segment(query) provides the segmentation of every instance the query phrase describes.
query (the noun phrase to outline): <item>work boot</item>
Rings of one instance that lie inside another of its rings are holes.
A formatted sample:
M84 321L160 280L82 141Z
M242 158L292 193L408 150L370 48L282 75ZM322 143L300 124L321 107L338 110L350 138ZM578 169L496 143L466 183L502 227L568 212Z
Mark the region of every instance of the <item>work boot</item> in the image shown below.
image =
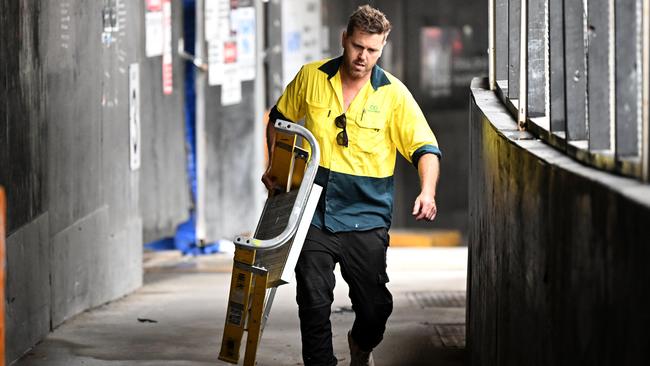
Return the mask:
M351 358L350 366L374 366L375 364L372 355L371 351L363 351L356 343L352 337L350 330L348 333L348 342L350 350Z

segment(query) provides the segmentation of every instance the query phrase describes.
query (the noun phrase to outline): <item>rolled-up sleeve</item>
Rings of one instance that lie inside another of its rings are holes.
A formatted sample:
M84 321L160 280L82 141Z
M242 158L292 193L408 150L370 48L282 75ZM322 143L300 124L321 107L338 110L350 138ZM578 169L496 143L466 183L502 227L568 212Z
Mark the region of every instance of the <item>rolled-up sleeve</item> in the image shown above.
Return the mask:
M306 86L304 82L305 78L305 68L303 67L288 85L284 92L278 100L275 107L276 112L285 117L291 121L295 122L301 119L305 116L305 88Z
M441 158L442 154L435 136L416 101L407 89L403 87L401 92L396 96L397 100L393 111L390 125L391 137L397 149L408 161L416 166L420 158L424 155L430 153L434 154Z

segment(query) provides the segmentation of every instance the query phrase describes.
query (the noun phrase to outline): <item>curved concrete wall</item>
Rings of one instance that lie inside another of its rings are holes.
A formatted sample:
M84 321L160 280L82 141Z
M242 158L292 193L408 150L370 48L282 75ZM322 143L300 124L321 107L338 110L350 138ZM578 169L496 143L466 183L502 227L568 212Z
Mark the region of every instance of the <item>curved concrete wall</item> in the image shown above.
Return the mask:
M516 124L492 91L486 90L483 80L476 79L472 86L470 102L469 253L468 302L468 348L472 365L631 365L650 364L647 329L650 324L650 296L647 290L650 278L650 187L634 180L611 175L582 165L526 133L517 131Z

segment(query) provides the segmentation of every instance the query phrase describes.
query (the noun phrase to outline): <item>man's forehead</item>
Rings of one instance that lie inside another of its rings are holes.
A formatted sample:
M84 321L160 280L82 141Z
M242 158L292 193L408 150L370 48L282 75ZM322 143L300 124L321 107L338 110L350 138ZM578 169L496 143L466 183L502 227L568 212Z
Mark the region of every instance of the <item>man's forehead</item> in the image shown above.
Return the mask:
M369 46L373 45L376 46L381 46L385 39L386 34L384 33L379 34L369 33L360 30L356 30L351 34L346 35L351 42L362 44L365 46Z

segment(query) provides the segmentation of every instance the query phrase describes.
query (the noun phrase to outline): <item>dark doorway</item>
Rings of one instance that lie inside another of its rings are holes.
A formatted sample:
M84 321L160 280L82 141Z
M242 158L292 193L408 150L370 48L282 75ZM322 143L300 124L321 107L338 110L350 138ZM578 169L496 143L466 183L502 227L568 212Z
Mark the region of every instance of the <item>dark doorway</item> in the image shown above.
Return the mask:
M420 105L439 142L443 155L441 166L441 176L436 197L439 213L434 223L416 222L411 217L412 204L419 193L419 179L416 171L403 159L398 159L396 171L396 204L394 212L394 228L427 228L459 230L464 235L466 231L467 212L468 162L469 143L468 134L468 105L469 85L472 77L487 75L487 3L479 0L460 0L452 2L437 0L411 0L401 2L400 9L392 9L400 19L392 42L401 42L400 47L395 47L394 65L402 66L402 79Z

